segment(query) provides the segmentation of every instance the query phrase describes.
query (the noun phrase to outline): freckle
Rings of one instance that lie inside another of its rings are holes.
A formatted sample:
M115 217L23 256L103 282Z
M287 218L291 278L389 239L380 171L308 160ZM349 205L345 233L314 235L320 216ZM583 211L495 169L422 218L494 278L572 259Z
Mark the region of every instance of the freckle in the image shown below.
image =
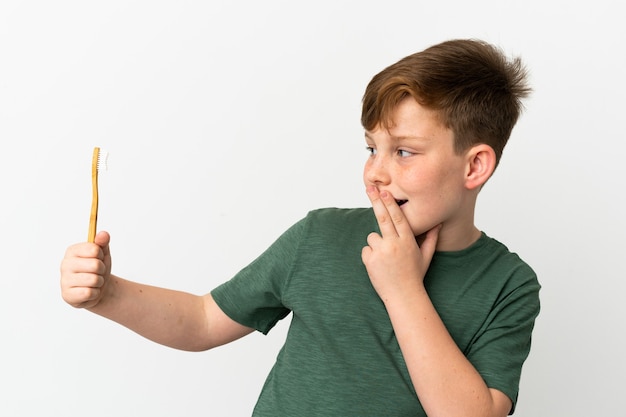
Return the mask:
M138 291L141 293L143 293L143 290L141 289Z

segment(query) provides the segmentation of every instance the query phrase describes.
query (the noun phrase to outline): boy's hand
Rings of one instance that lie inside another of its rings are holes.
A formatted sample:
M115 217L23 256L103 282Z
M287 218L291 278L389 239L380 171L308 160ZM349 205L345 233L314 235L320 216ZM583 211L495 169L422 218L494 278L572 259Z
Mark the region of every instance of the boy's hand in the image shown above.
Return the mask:
M395 296L405 294L411 290L423 285L423 280L435 250L440 226L435 227L427 232L420 248L417 243L416 238L405 215L392 196L386 191L380 192L375 186L368 186L367 191L382 235L372 232L367 238L368 245L362 249L362 258L373 286L384 302Z
M105 232L99 232L95 238L95 243L79 243L68 248L60 266L61 276L60 280L62 297L68 304L78 308L89 308L98 304L104 293L104 289L109 279L111 268L111 258L109 248L110 235Z

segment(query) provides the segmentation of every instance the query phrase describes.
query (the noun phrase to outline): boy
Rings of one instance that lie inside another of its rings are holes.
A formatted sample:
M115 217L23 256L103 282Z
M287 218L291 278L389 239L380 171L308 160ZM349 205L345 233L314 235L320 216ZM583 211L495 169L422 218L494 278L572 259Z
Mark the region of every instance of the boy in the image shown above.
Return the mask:
M362 120L369 157L365 165L364 180L372 208L314 210L284 233L267 251L231 279L203 297L135 283L110 274L109 234L98 233L95 244L82 243L69 247L61 266L62 297L72 306L84 308L115 321L156 342L178 349L200 351L228 343L257 330L266 333L281 319L293 312L289 333L255 407L254 416L504 416L514 411L522 365L529 352L532 328L539 311L539 285L533 270L501 244L474 226L474 211L478 192L494 171L522 108L520 100L529 93L520 59L509 61L498 49L481 41L453 39L407 57L376 75L368 85L363 100Z

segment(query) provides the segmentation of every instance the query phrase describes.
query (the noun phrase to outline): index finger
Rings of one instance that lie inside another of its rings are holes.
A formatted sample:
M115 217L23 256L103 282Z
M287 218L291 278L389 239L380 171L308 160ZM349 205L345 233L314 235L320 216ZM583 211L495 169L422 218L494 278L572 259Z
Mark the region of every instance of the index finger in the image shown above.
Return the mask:
M379 191L375 186L367 187L367 195L372 203L372 207L380 228L380 233L385 237L401 236L406 234L408 230L412 236L413 232L411 230L404 214L389 192L385 191Z

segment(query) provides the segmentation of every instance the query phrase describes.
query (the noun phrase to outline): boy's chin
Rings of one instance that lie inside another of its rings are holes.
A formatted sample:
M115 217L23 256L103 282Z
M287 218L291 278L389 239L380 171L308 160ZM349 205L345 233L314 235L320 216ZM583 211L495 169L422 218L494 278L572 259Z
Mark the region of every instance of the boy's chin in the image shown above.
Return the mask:
M412 227L412 230L414 235L417 239L422 238L426 236L427 230L424 230L423 227L418 228Z
M419 228L412 228L414 234L419 244L421 245L427 234L432 228L429 228L425 230L423 226ZM432 226L435 227L437 226Z

